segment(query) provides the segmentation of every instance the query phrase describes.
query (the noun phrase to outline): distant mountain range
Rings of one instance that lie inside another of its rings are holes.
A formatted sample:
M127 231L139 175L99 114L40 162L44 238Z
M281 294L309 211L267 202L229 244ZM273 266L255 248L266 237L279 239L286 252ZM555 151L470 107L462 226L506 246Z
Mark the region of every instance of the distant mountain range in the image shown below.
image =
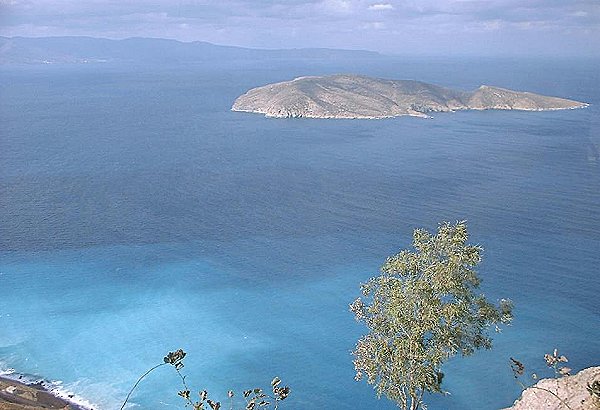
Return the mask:
M518 110L535 111L585 108L588 104L576 101L484 85L471 92L455 90L413 80L388 80L355 75L334 75L326 76L302 77L289 81L267 85L252 89L235 100L232 111L260 113L269 117L343 118L386 118L406 115L426 117L433 112L447 112L461 110Z
M293 49L271 50L224 46L199 41L191 42L182 42L174 40L147 38L132 38L121 40L116 40L88 37L43 37L37 38L15 37L0 37L0 64L103 63L111 62L148 63L186 63L225 60L306 59L334 60L369 58L383 58L381 54L369 51L328 49L321 48L309 49Z

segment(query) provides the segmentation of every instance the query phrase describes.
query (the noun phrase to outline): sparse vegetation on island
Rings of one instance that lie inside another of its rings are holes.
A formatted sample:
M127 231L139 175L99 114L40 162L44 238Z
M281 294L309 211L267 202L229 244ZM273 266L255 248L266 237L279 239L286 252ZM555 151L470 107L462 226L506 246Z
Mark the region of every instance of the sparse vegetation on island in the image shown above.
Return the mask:
M233 111L260 113L268 117L285 118L328 118L351 119L376 119L403 116L427 117L432 113L465 110L513 110L536 111L569 109L585 107L589 104L572 100L484 85L471 92L456 90L414 80L392 80L368 77L359 75L301 76L293 80L271 84L251 89L236 99L232 107Z

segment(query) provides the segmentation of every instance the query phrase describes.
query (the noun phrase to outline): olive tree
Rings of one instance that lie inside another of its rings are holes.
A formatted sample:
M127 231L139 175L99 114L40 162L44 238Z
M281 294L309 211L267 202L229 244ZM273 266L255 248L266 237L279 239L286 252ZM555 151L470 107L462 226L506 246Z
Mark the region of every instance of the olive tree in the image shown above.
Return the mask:
M381 269L381 275L370 279L361 286L364 300L358 297L349 307L357 319L368 327L369 333L359 339L353 353L357 381L366 375L367 382L374 385L378 396L385 395L403 409L417 410L423 403L423 393L442 393L441 383L443 376L441 366L447 359L458 354L467 356L482 348L490 349L493 343L488 333L489 326L510 322L512 318L512 303L508 300L500 300L498 307L489 302L483 294L476 293L481 282L475 269L481 260L482 247L467 244L468 236L466 222L448 223L441 223L435 235L421 229L414 230L413 239L414 250L405 250L387 259Z

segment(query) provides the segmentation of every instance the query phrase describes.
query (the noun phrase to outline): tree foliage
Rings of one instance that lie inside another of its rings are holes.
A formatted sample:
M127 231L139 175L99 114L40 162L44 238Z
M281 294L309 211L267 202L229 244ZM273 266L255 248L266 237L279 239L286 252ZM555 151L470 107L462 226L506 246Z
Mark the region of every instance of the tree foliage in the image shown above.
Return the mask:
M475 269L481 260L482 247L467 244L468 236L466 222L440 224L436 235L421 229L414 230L413 239L414 250L405 250L387 259L381 269L381 275L372 278L361 286L364 299L358 298L349 306L357 319L368 327L370 333L360 338L353 353L357 381L366 376L368 384L373 384L379 396L384 395L404 409L416 410L422 405L424 392L441 393L442 374L441 367L446 360L457 354L467 356L482 348L489 349L493 344L488 332L488 326L511 322L512 316L512 303L508 300L501 300L498 307L490 303L483 294L476 293L481 282Z

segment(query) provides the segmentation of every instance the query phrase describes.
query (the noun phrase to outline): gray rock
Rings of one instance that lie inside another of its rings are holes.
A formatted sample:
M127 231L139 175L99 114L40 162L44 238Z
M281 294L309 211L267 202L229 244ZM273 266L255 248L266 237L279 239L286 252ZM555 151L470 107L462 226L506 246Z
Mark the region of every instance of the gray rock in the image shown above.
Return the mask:
M557 379L542 379L535 385L525 390L513 406L503 410L535 410L566 409L570 408L574 410L596 410L600 409L600 401L596 398L592 397L587 390L587 384L600 379L600 367L593 367L582 370L575 375L562 377ZM563 402L557 399L555 395L561 398ZM550 394L548 390L553 392L556 395ZM565 406L565 402L569 407Z

